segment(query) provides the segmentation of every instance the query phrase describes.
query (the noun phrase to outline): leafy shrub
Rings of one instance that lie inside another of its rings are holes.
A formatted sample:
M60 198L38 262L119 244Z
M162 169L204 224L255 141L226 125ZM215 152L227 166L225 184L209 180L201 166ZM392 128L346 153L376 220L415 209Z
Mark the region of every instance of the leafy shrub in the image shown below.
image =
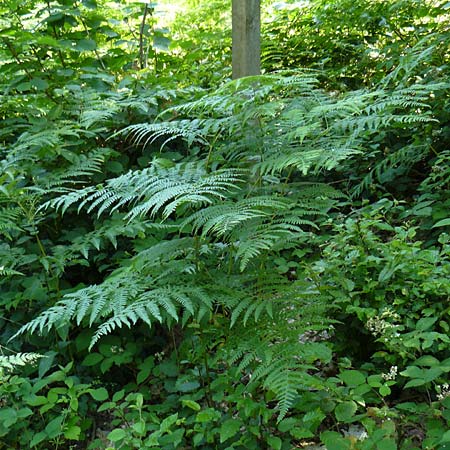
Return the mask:
M445 448L449 441L448 338L449 245L445 232L448 224L448 6L410 1L383 2L313 1L299 9L297 2L265 6L263 38L265 76L227 82L229 50L228 22L215 13L227 11L227 2L187 2L197 8L174 24L171 45L168 32L158 26L159 5L131 3L123 5L85 0L75 4L54 0L43 3L9 0L0 6L1 105L0 156L0 340L18 355L0 357L3 368L27 360L26 354L42 354L38 368L20 366L21 375L2 370L0 431L7 446L25 448L256 448L288 449L321 442L329 449ZM191 23L202 15L197 31Z

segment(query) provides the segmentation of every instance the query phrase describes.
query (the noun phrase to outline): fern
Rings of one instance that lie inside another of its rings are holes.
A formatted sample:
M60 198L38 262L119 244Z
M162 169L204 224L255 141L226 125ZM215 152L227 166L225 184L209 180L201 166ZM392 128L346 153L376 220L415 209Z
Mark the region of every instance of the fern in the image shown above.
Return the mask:
M146 146L162 138L163 140L162 148L167 144L177 138L184 138L190 146L195 142L203 144L207 143L205 136L207 135L208 127L204 126L206 125L205 121L197 121L179 121L169 122L169 124L148 124L132 125L126 129L126 137L131 138L136 144ZM124 132L119 133L124 135Z
M251 382L272 391L278 400L278 411L280 420L301 392L323 387L318 368L330 360L331 353L326 343L304 340L302 336L327 330L330 325L328 306L303 283L277 272L273 259L289 257L307 247L343 195L331 186L319 182L323 173L344 171L364 158L374 134L404 131L433 121L429 99L435 87L416 85L394 90L357 91L340 95L327 93L319 88L313 72L252 77L228 83L213 93L170 108L151 123L134 124L113 134L113 138L124 136L130 143L144 148L151 161L148 167L128 172L97 184L91 177L113 153L106 150L65 158L71 174L65 177L61 171L46 185L38 181L33 191L43 199L40 215L52 209L67 215L83 211L89 216L96 213L96 228L75 239L63 236L70 244L52 249L55 273L62 274L69 265L79 263L79 256L90 260L90 253L112 245L122 249L96 284L85 286L65 295L18 331L17 335L28 332L46 333L70 323L96 328L91 346L108 334L141 322L151 327L157 324L167 327L195 322L203 326L215 310L220 310L237 335L225 345L226 360L240 362L240 369L252 375ZM119 93L105 96L90 108L85 103L80 123L71 130L78 135L103 127L127 104L131 109L134 100ZM170 149L186 155L181 164L170 161ZM66 150L58 137L44 144ZM371 168L382 175L393 161ZM5 259L5 267L22 268ZM102 114L102 107L110 104L110 112ZM119 238L126 242L123 247L116 244ZM139 108L152 103L145 100Z
M325 389L325 381L318 376L318 367L329 362L332 356L330 348L326 342L333 320L328 318L330 305L326 305L326 300L313 293L306 293L302 282L285 284L284 290L280 284L271 296L267 293L267 298L260 303L248 302L245 306L239 305L238 309L245 310L251 304L253 310L247 318L259 309L263 302L272 304L273 312L269 315L255 315L251 330L242 329L242 324L235 332L236 339L232 337L224 350L226 359L232 364L238 364L239 370L249 374L248 389L260 385L274 393L278 401L277 408L279 422L283 419L298 397L304 391ZM237 317L233 317L235 324Z
M148 277L142 278L126 271L110 278L101 285L87 287L70 294L66 294L62 300L19 329L14 338L22 333L33 332L43 333L73 321L79 325L86 321L91 326L99 322L101 323L91 341L91 348L104 335L110 333L117 328L130 327L140 319L150 326L155 322L164 323L169 326L172 321L178 322L184 314L184 320L195 317L199 318L205 314L205 310L211 310L214 303L213 296L205 289L200 286L188 283L166 286L163 280L155 280L155 285L149 285ZM171 271L167 271L166 275L172 275ZM186 265L180 266L186 271Z
M12 239L11 234L14 231L21 231L19 224L18 226L19 221L23 214L20 208L16 207L12 208L11 206L7 208L0 208L0 234L2 234L7 238L11 240Z
M13 355L4 356L6 355L0 355L0 381L5 371L11 371L18 367L30 365L34 364L38 360L44 356L34 353L17 353Z
M289 202L280 198L265 196L254 197L248 199L244 199L236 202L222 203L221 204L207 207L191 215L182 222L181 229L191 224L195 233L201 229L203 235L214 234L221 236L228 234L237 227L244 226L245 222L250 220L259 218L270 217L277 211L283 210L289 207Z
M17 275L21 275L23 276L24 274L11 268L6 267L2 265L1 267L0 265L0 276L8 277L10 276Z
M207 173L202 163L179 164L171 168L160 168L156 163L147 169L130 173L108 181L105 186L95 187L89 187L82 190L72 191L45 204L44 208L51 206L66 211L68 207L75 203L79 203L79 210L89 204L87 211L91 212L97 208L99 216L106 211L110 214L124 206L131 204L132 206L126 217L129 220L148 215L155 216L161 209L163 218L167 218L179 207L185 203L194 205L211 204L214 198L223 198L226 193L242 180L242 172L238 170L225 169L212 174Z

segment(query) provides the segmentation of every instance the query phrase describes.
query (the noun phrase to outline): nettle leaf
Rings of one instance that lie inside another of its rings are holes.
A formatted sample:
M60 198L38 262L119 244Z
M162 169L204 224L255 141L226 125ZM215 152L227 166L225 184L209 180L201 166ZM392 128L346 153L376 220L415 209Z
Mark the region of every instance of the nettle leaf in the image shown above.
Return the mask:
M105 401L109 396L108 391L104 388L96 388L98 389L90 390L89 392L93 399L97 401Z
M414 364L418 366L426 366L430 367L437 366L441 363L438 359L431 355L425 355L414 361Z
M336 419L339 421L346 422L350 421L356 412L357 408L356 402L352 401L348 401L339 404L336 406L335 413Z
M242 421L239 419L229 419L222 423L219 433L220 435L220 442L222 443L229 439L233 437L239 432L240 428L242 425Z
M425 373L425 370L420 368L416 366L408 366L404 371L400 372L400 375L411 378L423 378Z
M113 430L107 435L107 439L111 441L112 442L117 442L122 440L127 436L127 432L124 430L120 428L117 428Z
M366 379L366 376L362 373L358 371L354 370L346 370L337 375L342 381L350 387L355 387L365 383Z
M416 330L421 331L425 331L431 328L438 319L437 317L426 317L428 318L423 318L419 319L416 325Z

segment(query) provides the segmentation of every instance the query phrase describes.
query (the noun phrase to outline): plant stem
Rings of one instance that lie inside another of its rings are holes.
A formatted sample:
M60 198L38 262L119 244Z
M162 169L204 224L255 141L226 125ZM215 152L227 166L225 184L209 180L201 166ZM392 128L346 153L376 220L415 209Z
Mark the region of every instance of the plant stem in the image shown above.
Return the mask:
M141 70L145 68L146 67L146 63L144 55L144 32L147 15L149 11L148 3L145 3L143 15L142 20L140 27L139 38L139 58L140 68Z

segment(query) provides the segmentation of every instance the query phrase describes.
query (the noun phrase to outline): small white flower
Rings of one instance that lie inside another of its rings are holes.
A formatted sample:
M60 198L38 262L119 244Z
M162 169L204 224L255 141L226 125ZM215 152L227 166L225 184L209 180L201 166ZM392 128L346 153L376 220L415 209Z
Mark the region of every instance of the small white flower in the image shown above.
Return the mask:
M382 373L381 376L384 380L388 381L391 380L395 380L398 372L398 367L396 366L391 366L391 367L388 373Z
M448 383L444 383L443 385L439 386L437 386L437 390L439 391L437 395L437 399L440 401L444 400L445 398L450 397L450 387Z

